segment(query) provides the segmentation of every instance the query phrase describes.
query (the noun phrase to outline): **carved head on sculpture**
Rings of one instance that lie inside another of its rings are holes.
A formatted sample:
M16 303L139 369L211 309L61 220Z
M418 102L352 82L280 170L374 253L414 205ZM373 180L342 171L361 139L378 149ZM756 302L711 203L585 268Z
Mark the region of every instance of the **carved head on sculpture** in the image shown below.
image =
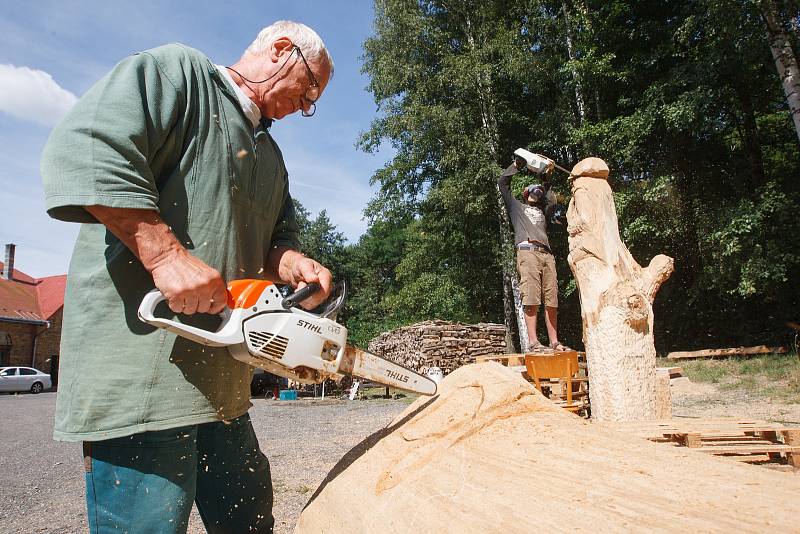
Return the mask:
M596 157L589 157L578 162L573 168L570 174L571 174L572 178L585 177L599 178L607 180L609 175L609 168L605 161Z

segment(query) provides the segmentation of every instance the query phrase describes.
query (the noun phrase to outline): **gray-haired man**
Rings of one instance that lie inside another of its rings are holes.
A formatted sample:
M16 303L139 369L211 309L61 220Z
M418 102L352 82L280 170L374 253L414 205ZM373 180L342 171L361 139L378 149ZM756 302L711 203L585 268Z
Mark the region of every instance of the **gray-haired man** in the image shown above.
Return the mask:
M281 21L265 28L233 67L220 67L196 50L180 45L167 45L127 57L83 96L53 133L42 155L42 169L49 215L62 220L83 223L74 251L68 278L62 338L61 381L57 401L54 438L84 443L89 527L90 532L185 532L192 503L196 502L208 532L271 532L273 527L270 467L258 444L248 415L251 368L231 358L225 349L204 347L138 322L136 310L144 295L155 286L167 297L169 307L183 322L214 331L226 302L226 282L239 278L264 278L296 286L318 281L323 289L306 302L312 308L328 297L333 277L326 267L298 253L298 233L284 160L268 129L272 121L299 111L310 117L333 71L333 63L319 36L305 25Z

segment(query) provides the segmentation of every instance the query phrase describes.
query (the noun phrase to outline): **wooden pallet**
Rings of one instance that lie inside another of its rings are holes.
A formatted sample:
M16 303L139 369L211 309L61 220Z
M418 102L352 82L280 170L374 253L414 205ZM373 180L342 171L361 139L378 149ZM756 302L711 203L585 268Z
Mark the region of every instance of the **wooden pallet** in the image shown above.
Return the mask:
M656 370L658 372L668 373L670 378L670 379L675 378L679 378L685 376L682 367L657 367Z
M638 436L657 442L672 443L717 455L736 456L743 461L759 460L752 455L766 455L772 460L780 459L783 454L791 466L800 467L800 429L787 428L780 424L757 420L711 419L672 419L658 421L597 423L604 427Z

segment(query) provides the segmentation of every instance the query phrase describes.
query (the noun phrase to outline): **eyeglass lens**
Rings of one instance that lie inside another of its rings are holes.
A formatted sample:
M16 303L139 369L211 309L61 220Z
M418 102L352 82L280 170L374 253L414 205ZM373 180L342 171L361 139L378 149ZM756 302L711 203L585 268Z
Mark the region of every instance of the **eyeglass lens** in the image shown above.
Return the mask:
M300 48L301 47L295 47L307 70L307 73L311 82L305 93L305 100L310 104L308 111L302 109L301 114L306 117L314 116L316 106L315 102L320 97L320 91L319 84Z

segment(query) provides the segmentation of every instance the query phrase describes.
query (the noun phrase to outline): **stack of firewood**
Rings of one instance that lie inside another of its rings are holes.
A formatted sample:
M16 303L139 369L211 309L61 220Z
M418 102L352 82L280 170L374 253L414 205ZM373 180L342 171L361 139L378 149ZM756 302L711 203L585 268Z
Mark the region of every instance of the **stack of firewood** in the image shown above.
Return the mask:
M370 341L368 351L396 362L418 372L426 373L430 367L440 367L445 375L461 366L474 363L476 356L491 354L504 353L506 349L506 331L504 325L488 323L471 324L452 323L436 320L419 323L382 334Z

